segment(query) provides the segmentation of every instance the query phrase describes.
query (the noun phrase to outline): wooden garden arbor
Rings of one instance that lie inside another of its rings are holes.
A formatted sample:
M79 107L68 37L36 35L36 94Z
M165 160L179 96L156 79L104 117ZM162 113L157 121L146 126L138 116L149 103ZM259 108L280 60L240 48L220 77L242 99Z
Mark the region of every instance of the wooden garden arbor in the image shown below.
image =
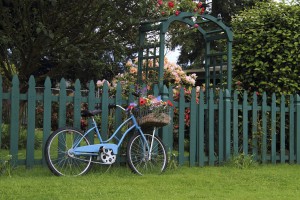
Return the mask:
M150 21L141 23L139 31L139 46L140 48L138 54L138 80L140 84L142 81L142 75L148 77L151 70L156 70L158 75L157 82L162 89L163 82L165 46L166 34L170 26L173 22L178 21L186 24L197 29L202 34L205 44L204 71L205 69L205 83L206 91L217 86L231 91L232 77L232 48L233 34L231 29L223 23L221 17L216 18L210 15L206 14L201 15L189 12L182 12L178 15L173 15L167 18L162 19L158 21ZM154 64L149 71L149 63ZM154 66L156 61L158 61L158 66Z

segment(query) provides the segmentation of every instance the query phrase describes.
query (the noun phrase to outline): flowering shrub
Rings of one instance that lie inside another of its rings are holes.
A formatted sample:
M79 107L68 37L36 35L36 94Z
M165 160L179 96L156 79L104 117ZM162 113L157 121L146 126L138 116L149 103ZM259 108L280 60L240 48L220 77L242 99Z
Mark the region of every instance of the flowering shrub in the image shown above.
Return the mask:
M164 83L169 87L173 88L173 100L178 102L181 88L185 89L184 90L185 98L188 102L191 97L191 90L195 85L197 76L195 74L187 75L180 66L174 63L170 62L165 57L164 62ZM122 86L123 96L127 97L130 92L130 88L136 85L137 79L137 60L126 62L125 68L125 72L119 74L115 76L111 82L107 82L109 87L110 93L111 95L115 95L117 83L120 82ZM146 78L146 74L142 73L142 78L143 82L147 84L146 90L150 90L153 83L157 82L157 72L152 68L158 67L158 62L154 62L150 60L147 62L143 62L143 68L148 67L148 73ZM150 109L154 109L154 108L158 111L163 106L167 105L171 106L171 102L161 102L157 97L151 96L143 96L138 103L142 106L148 107ZM185 119L185 123L188 127L190 122L189 109L186 109ZM105 81L106 80L97 80L97 87L101 89ZM201 88L200 86L196 86L197 98L200 92ZM174 109L175 117L176 119L178 116L178 110ZM133 88L135 91L139 88ZM198 97L196 101L198 102Z
M166 17L167 16L174 15L178 16L182 12L193 12L196 14L202 14L204 13L206 8L206 4L202 3L201 1L183 0L154 0L157 1L157 2L154 9L155 15Z

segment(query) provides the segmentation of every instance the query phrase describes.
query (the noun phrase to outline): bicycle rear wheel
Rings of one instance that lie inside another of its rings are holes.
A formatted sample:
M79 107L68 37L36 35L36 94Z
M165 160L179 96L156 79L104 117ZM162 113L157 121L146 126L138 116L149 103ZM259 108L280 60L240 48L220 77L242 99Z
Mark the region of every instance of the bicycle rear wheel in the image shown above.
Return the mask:
M153 146L150 152L142 136L138 133L133 136L128 143L127 148L127 161L132 171L140 175L147 174L157 174L161 173L166 169L167 165L167 155L164 144L158 136L152 136L152 132L151 129L149 133L148 130L144 135L149 147ZM151 154L149 157L149 153Z
M69 149L72 149L74 144L75 144L84 136L79 130L72 128L61 128L52 133L47 140L44 153L45 155L46 162L48 166L52 173L58 176L76 176L84 174L88 172L91 168L92 156L87 155L83 156L78 156L72 155L69 151ZM90 144L87 138L85 136L80 143L79 146L84 146Z

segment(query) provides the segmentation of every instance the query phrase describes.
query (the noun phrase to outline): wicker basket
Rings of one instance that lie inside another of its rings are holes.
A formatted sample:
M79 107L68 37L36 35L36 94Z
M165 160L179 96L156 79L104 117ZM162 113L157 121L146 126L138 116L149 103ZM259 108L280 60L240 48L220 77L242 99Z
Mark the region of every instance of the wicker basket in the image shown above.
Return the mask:
M171 119L169 114L169 110L168 107L163 108L165 109L154 110L154 111L151 110L139 109L136 114L138 124L143 128L148 127L161 127L165 126L169 124Z

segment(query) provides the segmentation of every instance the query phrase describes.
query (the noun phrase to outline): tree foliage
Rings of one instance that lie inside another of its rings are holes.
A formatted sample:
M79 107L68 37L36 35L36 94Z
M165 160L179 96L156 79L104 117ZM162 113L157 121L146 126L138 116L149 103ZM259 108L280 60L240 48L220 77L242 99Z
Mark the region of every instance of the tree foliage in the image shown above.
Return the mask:
M211 14L216 17L220 14L222 16L222 20L227 24L229 25L231 24L231 20L233 16L246 9L252 8L257 2L271 2L271 0L221 0L223 1L216 0L212 0L212 12Z
M42 79L46 76L59 79L63 77L70 79L80 78L83 82L95 78L113 76L113 73L117 70L120 63L125 63L126 58L136 51L136 44L139 22L145 18L146 11L145 2L141 0L129 0L123 1L119 0L103 1L95 0L81 1L73 0L69 1L57 0L0 0L0 60L1 72L7 80L10 80L13 74L17 73L22 82L26 82L30 75L35 75L38 79Z
M172 36L170 40L170 46L173 51L177 46L181 47L180 54L178 62L181 66L193 68L199 67L203 63L205 50L205 44L202 35L198 32L192 31L188 31L185 27L185 29L181 28L177 26L173 26L173 29L169 31ZM213 0L212 4L208 4L209 8L206 10L210 10L212 16L216 17L220 14L224 23L230 26L232 16L233 16L243 10L251 8L254 4L260 0L223 0L221 1L217 0ZM264 0L269 1L271 0ZM184 40L181 39L184 38Z
M246 10L234 18L232 23L235 36L234 39L233 51L234 55L233 64L234 65L233 72L236 81L238 81L245 90L263 92L281 94L290 94L299 92L300 88L299 78L300 74L300 6L293 6L280 3L259 3L255 8Z

